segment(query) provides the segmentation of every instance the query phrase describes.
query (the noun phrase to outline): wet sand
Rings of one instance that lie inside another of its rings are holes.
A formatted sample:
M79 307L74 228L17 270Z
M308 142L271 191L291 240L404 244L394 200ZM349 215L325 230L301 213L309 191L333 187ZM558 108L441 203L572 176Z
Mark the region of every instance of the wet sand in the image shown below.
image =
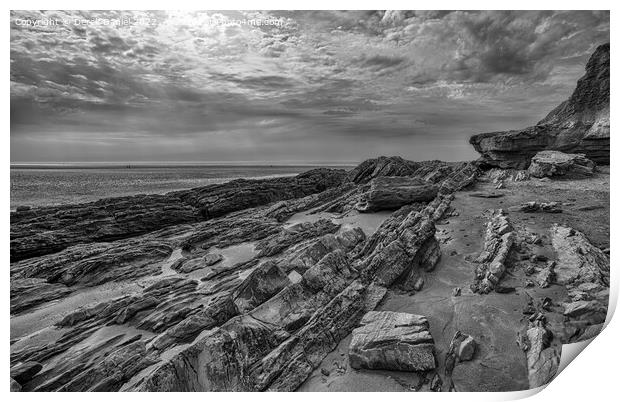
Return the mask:
M473 279L476 264L472 262L482 250L487 219L485 215L489 209L505 208L530 201L567 203L560 214L509 212L509 217L516 231L545 235L553 223L563 223L583 231L596 246L605 247L609 234L609 173L604 171L592 179L551 182L541 182L535 179L524 182L507 182L505 190L495 190L492 183L478 183L475 189L456 193L452 206L458 215L438 221L436 238L440 241L442 256L433 272L424 274L425 284L421 291L411 294L391 289L377 310L404 312L424 315L429 319L431 333L435 340L438 371L443 374L446 351L455 331L460 330L474 337L478 345L474 360L457 364L453 372L453 380L458 391L500 391L529 389L525 354L516 343L518 334L525 326L526 317L522 312L530 297L536 300L548 296L555 302L563 301L567 291L557 284L545 289L537 287L525 288L523 284L526 276L520 268L509 269L503 281L515 286L518 290L509 294L492 293L487 295L475 294L468 288ZM348 363L348 346L351 340L350 336L341 341L336 350L328 355L298 391L415 391L420 378L416 373L376 370L354 370ZM469 197L473 191L498 191L505 195L500 198L490 199ZM563 318L561 314L547 313L552 325L560 325ZM552 258L555 254L548 244L537 251ZM601 207L585 212L579 208L596 204ZM461 287L461 296L453 296L454 287ZM329 376L323 375L322 370L330 372ZM426 384L422 390L429 390Z

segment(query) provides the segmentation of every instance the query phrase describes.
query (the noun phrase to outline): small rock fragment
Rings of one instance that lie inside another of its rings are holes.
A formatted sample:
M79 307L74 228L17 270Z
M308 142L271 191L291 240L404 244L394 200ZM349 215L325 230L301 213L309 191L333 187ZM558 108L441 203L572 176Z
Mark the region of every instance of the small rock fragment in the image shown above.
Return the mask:
M550 286L555 279L554 263L549 263L546 268L540 271L537 276L537 282L541 288L546 288Z
M430 383L430 390L434 392L441 392L442 388L443 382L441 378L438 373L435 373Z
M21 385L23 385L30 381L43 367L40 363L32 361L15 366L11 370L11 377Z
M21 385L16 381L12 378L10 378L10 392L20 392L21 390Z
M473 337L468 334L465 339L461 341L458 349L458 353L459 361L468 361L472 359L475 353L476 347L476 343Z

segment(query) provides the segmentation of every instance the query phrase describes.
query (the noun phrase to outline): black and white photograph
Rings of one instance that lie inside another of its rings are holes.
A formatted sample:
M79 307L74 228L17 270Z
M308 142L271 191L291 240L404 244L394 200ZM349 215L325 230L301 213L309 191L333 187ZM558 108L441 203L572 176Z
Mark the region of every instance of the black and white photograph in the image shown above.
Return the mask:
M509 392L542 389L560 373L564 347L597 338L614 306L610 304L610 10L176 10L171 1L167 10L10 10L10 249L10 325L10 392L23 392Z

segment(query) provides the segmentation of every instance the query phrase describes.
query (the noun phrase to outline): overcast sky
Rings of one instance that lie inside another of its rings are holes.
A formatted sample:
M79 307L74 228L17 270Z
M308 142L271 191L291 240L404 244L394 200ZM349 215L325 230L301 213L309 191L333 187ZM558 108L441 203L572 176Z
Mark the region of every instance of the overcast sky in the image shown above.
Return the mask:
M609 41L609 12L578 11L544 12L332 12L24 12L11 12L11 162L128 161L356 161L379 155L398 155L415 160L468 160L478 157L466 141L475 133L525 127L535 123L572 92L590 54L598 45ZM123 18L123 25L111 26L104 22ZM275 22L279 25L252 25L252 21ZM49 27L50 19L59 23Z

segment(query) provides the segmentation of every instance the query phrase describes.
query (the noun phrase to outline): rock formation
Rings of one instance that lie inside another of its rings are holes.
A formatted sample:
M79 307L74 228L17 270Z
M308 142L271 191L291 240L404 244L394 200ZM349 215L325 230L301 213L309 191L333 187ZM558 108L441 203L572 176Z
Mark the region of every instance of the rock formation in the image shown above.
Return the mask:
M578 82L573 94L534 126L525 129L481 134L471 137L470 142L482 156L481 160L484 164L503 168L525 169L529 166L531 158L538 152L544 150L556 150L569 153L582 153L595 162L602 164L609 164L610 129L609 120L610 44L605 44L598 47L588 61L585 74Z
M569 294L569 299L564 306L564 315L573 321L580 331L584 331L588 326L602 324L605 320L607 313L607 307L609 299L609 283L610 265L608 257L598 248L592 245L582 233L572 228L555 224L551 230L552 243L558 257L555 269L555 278L558 283L567 287Z
M382 311L371 311L362 318L360 326L353 331L353 335L349 349L349 361L352 368L381 369L407 371L425 371L434 369L436 365L434 351L434 342L429 330L429 325L426 317L411 314Z
M532 159L528 170L531 176L539 178L546 177L588 177L593 175L595 166L594 162L586 158L584 154L567 154L557 151L540 151Z
M479 264L476 270L475 278L474 282L471 286L472 291L482 293L488 293L496 288L499 282L504 275L506 269L505 265L507 257L514 243L515 237L513 228L508 219L505 212L501 210L495 210L492 214L487 226L484 243L484 249L476 260Z
M530 213L540 212L553 213L561 213L562 209L557 202L551 202L547 203L543 202L531 201L508 209L512 211L516 211Z
M532 325L526 332L527 348L526 352L528 368L528 375L529 383L531 388L536 388L547 384L555 375L559 366L561 349L556 345L552 347L551 342L553 336L543 323L538 322Z
M370 212L382 210L395 210L405 205L417 202L428 202L435 198L438 192L438 186L420 179L404 177L390 177L382 176L372 180L370 186L370 190L366 193L362 195L360 200L356 206L356 209L361 212Z
M526 238L519 224L512 225L504 211L494 208L487 217L483 249L476 262L476 276L472 289L480 294L463 294L450 277L445 287L437 263L456 256L441 250L456 233L441 228L467 211L453 211L452 203L494 205L512 197L472 199L471 194L503 194L507 192L474 187L481 173L476 163L413 162L394 157L368 160L349 172L320 169L286 179L245 180L157 196L124 197L59 207L22 209L12 215L11 312L12 316L11 363L12 388L31 391L292 391L328 372L330 381L346 372L347 364L339 361L336 371L324 365L336 353L358 369L430 371L432 389L455 389L451 373L457 363L473 366L486 355L485 345L459 332L450 345L435 344L429 332L447 330L426 310L424 316L382 310L395 298L437 297L437 304L505 296L484 294L507 289L506 266L514 268L513 256ZM545 240L558 256L546 275L538 266L528 274L540 277L542 287L565 286L569 298L543 304L566 322L567 339L584 339L600 330L608 291L609 259L579 232L558 225ZM551 352L563 338L555 323L544 326L544 313L527 306L531 327L545 328L546 333L531 331L532 356L555 357ZM523 361L522 376L535 384L548 377L547 365L526 367ZM361 197L372 194L374 185L376 209L393 211L360 213L355 209ZM534 202L521 209L526 212L554 210L553 203ZM444 379L439 375L442 363L434 358L447 352ZM481 231L460 229L469 240ZM528 259L537 253L531 249L524 264L543 265ZM546 334L558 332L555 344L549 343ZM46 240L52 247L35 248ZM421 377L417 389L427 385ZM525 176L521 170L510 177Z
M238 179L222 184L218 184L187 190L173 192L163 195L141 195L126 197L109 198L89 203L52 207L36 208L11 213L11 262L60 251L72 245L123 239L150 232L174 225L199 221L219 217L228 213L267 204L276 201L302 197L323 191L341 184L346 174L343 170L315 169L293 177L259 180Z

